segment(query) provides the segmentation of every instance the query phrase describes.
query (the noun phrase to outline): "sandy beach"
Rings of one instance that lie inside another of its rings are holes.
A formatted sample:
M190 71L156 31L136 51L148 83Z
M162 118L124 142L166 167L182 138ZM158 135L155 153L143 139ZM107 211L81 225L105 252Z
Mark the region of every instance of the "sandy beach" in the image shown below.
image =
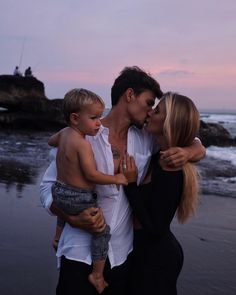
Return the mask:
M23 190L14 184L8 184L0 183L0 217L1 221L0 234L0 295L7 295L30 294L39 295L45 294L54 295L58 274L55 255L51 247L51 241L56 220L45 212L40 203L38 187L42 174L42 170L35 183L26 185ZM180 225L174 220L172 228L184 248L185 259L184 266L178 282L179 295L220 295L224 294L231 295L236 294L236 214L236 199L206 195L202 195L197 216L184 225Z
M210 195L202 195L197 216L184 225L180 225L175 222L173 226L173 230L181 243L183 247L185 256L184 266L180 276L178 286L179 294L188 295L186 294L197 295L221 295L225 294L230 295L236 294L236 214L236 199L219 197Z

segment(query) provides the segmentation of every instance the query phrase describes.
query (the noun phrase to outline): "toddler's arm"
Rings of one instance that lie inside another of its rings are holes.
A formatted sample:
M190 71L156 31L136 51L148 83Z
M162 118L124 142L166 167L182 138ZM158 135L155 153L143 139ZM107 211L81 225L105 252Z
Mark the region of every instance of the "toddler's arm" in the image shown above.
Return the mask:
M61 130L54 134L48 139L48 143L49 145L54 147L58 147L61 134L63 131L67 131L65 130L69 128L67 127L66 127L62 129Z
M92 148L90 144L87 140L82 140L84 141L81 141L77 151L78 153L81 169L82 170L84 174L86 179L94 183L95 184L109 184L128 185L127 180L123 173L112 175L105 174L97 170L96 164L93 153Z
M60 131L54 134L48 139L48 143L50 146L57 147L59 143Z

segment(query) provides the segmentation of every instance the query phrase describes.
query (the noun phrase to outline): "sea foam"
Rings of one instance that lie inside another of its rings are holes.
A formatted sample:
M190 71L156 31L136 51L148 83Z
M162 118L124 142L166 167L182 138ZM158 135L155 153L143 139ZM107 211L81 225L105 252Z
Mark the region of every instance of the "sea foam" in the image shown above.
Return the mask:
M207 156L231 162L235 167L236 165L236 147L221 147L211 146L209 147L208 147L206 152Z

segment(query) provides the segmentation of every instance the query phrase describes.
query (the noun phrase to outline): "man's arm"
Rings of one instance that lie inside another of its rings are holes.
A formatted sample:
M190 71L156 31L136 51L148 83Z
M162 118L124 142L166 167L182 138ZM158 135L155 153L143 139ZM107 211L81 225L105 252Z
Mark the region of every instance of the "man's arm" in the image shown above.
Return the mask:
M187 162L196 162L204 158L206 151L205 147L202 144L199 138L195 138L191 146L183 147L172 147L165 151L161 152L161 159L165 160L166 163L172 167L181 167Z
M51 188L53 184L56 180L57 171L56 168L56 163L55 159L56 157L57 149L52 149L50 152L50 158L51 162L44 175L40 184L40 199L43 206L47 211L47 212L52 215L54 214L50 211L50 207L53 201L51 190Z
M56 163L55 159L56 155L56 149L51 151L52 162L46 171L40 184L40 199L43 206L48 212L48 213L52 215L56 215L64 220L69 223L72 227L76 227L92 232L99 232L103 230L105 226L103 214L101 209L95 208L90 208L85 210L78 215L75 216L67 215L54 204L51 191L51 187L56 180Z

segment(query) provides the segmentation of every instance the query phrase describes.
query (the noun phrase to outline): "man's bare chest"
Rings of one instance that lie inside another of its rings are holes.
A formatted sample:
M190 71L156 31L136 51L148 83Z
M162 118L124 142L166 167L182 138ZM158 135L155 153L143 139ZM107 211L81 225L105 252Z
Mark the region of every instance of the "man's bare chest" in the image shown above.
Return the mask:
M113 158L114 166L114 172L115 174L119 172L119 167L122 159L126 153L127 151L127 141L120 142L114 141L111 140L111 149Z

